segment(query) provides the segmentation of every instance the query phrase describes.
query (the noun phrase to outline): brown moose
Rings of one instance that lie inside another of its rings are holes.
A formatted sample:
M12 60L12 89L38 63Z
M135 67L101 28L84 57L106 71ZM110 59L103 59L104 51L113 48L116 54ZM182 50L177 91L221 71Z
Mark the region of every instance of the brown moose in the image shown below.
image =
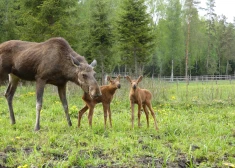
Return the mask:
M16 90L19 79L30 81L36 81L36 120L35 131L40 130L40 113L42 106L42 102L45 84L51 84L57 86L60 99L62 103L66 116L69 127L72 125L69 114L68 110L68 106L66 96L66 82L71 81L78 85L88 94L92 97L96 97L101 95L100 89L94 76L95 72L94 72L93 68L96 64L96 61L94 61L89 65L85 59L73 50L65 39L59 37L57 38L52 38L44 42L39 43L33 42L29 42L17 40L13 40L5 42L0 45L0 80L9 73L9 84L5 94L7 100L12 124L15 124L15 120L12 103L13 97Z
M78 127L80 127L80 125L81 119L84 113L89 109L88 119L90 127L92 127L92 119L95 105L98 103L102 103L103 107L104 115L104 125L106 129L107 113L109 117L110 126L112 127L111 112L110 108L110 104L117 89L118 89L121 87L120 82L120 76L119 74L115 80L111 80L111 79L108 75L107 80L110 82L108 83L110 84L101 86L100 89L102 94L101 96L94 99L91 99L89 95L86 93L85 92L82 98L86 104L79 112L78 121Z
M149 113L147 107L148 107L154 120L154 122L156 130L158 130L156 119L151 103L152 96L151 92L145 89L143 89L139 88L138 83L142 80L143 76L138 76L140 77L136 80L132 80L129 76L126 76L126 79L131 83L131 87L129 95L130 102L131 106L132 116L132 130L134 127L134 104L137 104L138 106L138 125L140 128L140 123L141 111L142 107L143 107L146 117L147 123L148 128L149 126Z

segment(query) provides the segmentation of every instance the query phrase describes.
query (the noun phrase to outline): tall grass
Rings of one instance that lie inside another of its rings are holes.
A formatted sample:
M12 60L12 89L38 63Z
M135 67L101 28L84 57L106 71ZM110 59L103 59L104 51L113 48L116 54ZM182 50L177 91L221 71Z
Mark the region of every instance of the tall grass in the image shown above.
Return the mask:
M81 89L73 84L69 83L67 91L68 100L71 118L73 126L69 127L66 121L64 112L58 96L56 87L48 85L45 90L44 94L43 107L41 114L41 130L38 132L34 132L36 99L35 96L35 86L28 85L18 87L13 102L16 120L16 124L12 126L10 122L8 109L4 94L6 86L0 86L0 93L0 166L11 167L71 167L75 166L82 167L184 167L223 167L228 163L235 164L235 109L234 104L235 100L234 83L229 81L192 82L188 85L183 82L175 82L171 83L155 80L145 79L140 83L140 87L149 89L153 95L153 107L156 113L159 131L155 132L153 120L150 115L150 127L148 130L144 113L141 118L142 128L137 128L137 113L135 117L135 127L133 131L131 128L131 119L129 98L128 98L130 86L125 79L121 79L122 88L116 92L113 102L111 104L113 124L113 128L104 129L103 112L102 105L97 103L93 119L93 127L89 128L87 116L85 114L81 122L81 128L77 128L77 116L78 110L84 106L81 96L83 93Z

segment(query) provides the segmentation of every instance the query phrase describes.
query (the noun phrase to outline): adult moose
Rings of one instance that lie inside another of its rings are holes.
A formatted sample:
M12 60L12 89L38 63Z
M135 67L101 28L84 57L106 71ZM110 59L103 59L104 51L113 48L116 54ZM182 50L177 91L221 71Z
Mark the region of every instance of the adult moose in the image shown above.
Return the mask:
M78 85L87 93L93 98L102 95L97 82L94 77L95 72L94 72L93 68L96 64L95 60L89 65L85 59L73 50L65 39L59 37L57 38L52 38L44 42L39 43L33 42L29 42L17 40L11 40L0 44L0 82L1 80L1 76L9 75L9 84L5 94L7 100L12 124L15 124L15 120L12 103L13 97L16 90L19 79L30 81L36 81L36 120L35 131L38 131L40 128L40 113L42 106L42 102L45 84L51 84L57 86L59 95L61 101L66 115L67 121L69 126L73 126L72 125L68 111L68 108L66 96L66 82L71 81Z

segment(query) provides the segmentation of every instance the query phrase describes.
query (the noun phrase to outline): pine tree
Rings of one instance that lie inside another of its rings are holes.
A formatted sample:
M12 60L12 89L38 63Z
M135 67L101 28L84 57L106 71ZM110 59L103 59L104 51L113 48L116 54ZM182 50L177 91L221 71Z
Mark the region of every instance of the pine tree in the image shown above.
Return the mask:
M214 45L215 39L215 17L216 15L214 11L215 5L215 0L207 0L206 16L207 18L207 29L208 43L207 50L206 67L206 74L212 74L216 73L216 64L215 47L215 43Z
M15 10L15 5L12 0L4 0L0 1L0 34L1 34L0 38L0 42L2 42L13 39L17 39L17 35L15 31L15 28L17 20L17 16L15 12L18 9L16 8Z
M195 0L186 0L185 3L184 7L185 9L184 8L186 18L187 30L186 41L186 45L185 62L185 76L188 80L188 69L189 49L190 45L191 31L191 24L193 20L193 18L198 17L197 14L198 16L198 10L197 12L196 5L200 4L199 3L199 2Z
M112 44L113 40L112 36L113 36L111 23L109 19L109 15L110 11L109 4L106 0L94 0L91 7L92 8L91 15L91 20L90 24L91 28L90 33L90 41L91 57L95 59L99 62L100 68L96 70L101 71L102 77L102 82L104 85L104 80L105 74L111 72L114 68L114 63L111 50L112 48Z
M150 17L147 12L147 8L145 4L144 5L145 0L125 0L123 6L123 11L120 17L120 19L117 23L118 27L119 41L119 46L122 53L121 59L123 64L129 67L130 72L134 70L135 77L143 73L144 65L148 63L150 59L150 53L152 49L152 45L153 39L151 35L151 30L149 25L151 21L150 22Z
M48 1L42 0L19 0L20 6L20 12L21 18L19 21L20 25L18 30L21 36L20 38L24 40L35 41L43 41L51 37L60 36L72 41L75 36L76 31L75 27L76 23L75 21L76 15L76 9L78 5L77 0L46 0Z

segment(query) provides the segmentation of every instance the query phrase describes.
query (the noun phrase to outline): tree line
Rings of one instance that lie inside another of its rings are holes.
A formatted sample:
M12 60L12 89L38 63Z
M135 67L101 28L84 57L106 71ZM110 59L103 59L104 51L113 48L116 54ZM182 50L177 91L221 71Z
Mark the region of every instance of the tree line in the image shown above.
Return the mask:
M2 0L0 3L0 42L14 39L41 42L53 37L59 36L63 37L71 44L72 48L80 54L85 56L88 61L95 59L99 62L96 71L103 76L112 72L131 74L137 76L143 74L147 76L172 76L209 75L227 75L235 73L235 31L235 21L231 24L224 15L217 16L214 11L216 4L216 0L207 0L205 9L200 8L200 0L186 0L182 1L178 0ZM205 16L198 15L201 10L204 10Z

